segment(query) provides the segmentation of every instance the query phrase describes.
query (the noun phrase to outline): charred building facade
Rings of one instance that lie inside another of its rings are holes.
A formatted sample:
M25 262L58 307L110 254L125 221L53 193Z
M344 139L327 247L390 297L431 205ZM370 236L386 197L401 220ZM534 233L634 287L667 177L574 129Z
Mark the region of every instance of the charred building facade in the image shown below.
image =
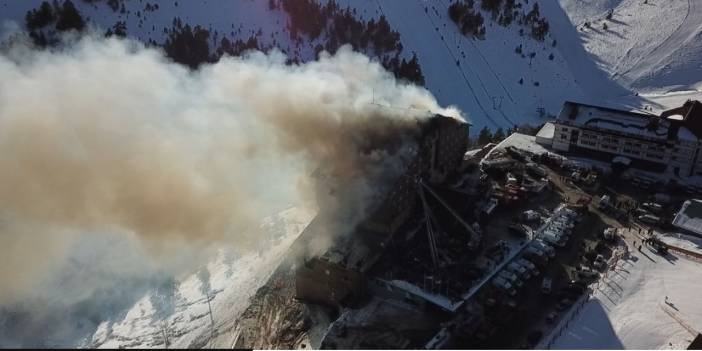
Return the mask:
M421 203L418 192L421 183L432 184L442 183L455 171L459 169L468 146L469 123L452 118L437 115L429 119L420 122L420 131L407 151L406 162L401 166L405 168L367 210L368 215L356 225L353 233L340 237L328 251L320 257L309 258L298 267L296 274L296 297L303 301L334 307L353 305L363 296L367 285L365 274L381 256L387 245L400 230ZM313 221L304 232L315 232L320 230L321 223Z

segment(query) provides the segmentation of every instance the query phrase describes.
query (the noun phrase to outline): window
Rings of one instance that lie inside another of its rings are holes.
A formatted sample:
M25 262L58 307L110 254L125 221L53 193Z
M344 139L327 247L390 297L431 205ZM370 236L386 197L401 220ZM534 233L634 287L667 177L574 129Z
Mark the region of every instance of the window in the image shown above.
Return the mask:
M567 135L566 134L562 134L561 137L562 140L567 139Z

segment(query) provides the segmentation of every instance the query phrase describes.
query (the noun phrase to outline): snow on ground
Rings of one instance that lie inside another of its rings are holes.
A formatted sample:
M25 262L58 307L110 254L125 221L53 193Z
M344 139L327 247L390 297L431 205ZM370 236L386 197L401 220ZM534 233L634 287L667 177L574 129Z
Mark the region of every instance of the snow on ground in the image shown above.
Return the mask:
M249 299L259 287L263 285L281 261L290 246L315 214L311 211L299 208L293 208L266 219L262 227L266 232L262 239L260 250L236 257L230 252L223 250L207 267L174 283L172 289L153 291L143 297L119 320L102 322L86 346L105 348L134 347L143 348L164 347L164 335L168 340L168 346L184 348L194 344L206 344L210 334L212 322L219 331L232 327L237 317L248 305ZM211 318L209 312L208 297L212 311Z
M676 247L695 252L702 254L702 238L697 237L680 233L665 233L661 234L656 234L658 238L665 243Z
M702 263L677 256L662 257L645 247L641 253L634 249L630 258L619 263L617 269L602 280L593 297L555 340L551 348L558 349L638 349L685 348L693 338L692 331L702 331L702 307L699 303L699 293L702 289Z
M419 0L398 1L388 0L340 0L341 5L355 8L357 16L367 19L385 15L392 28L400 32L404 58L409 58L414 52L418 55L428 88L443 105L456 105L466 112L474 126L474 132L485 126L494 129L498 127L508 128L521 123L541 124L544 119L536 110L543 107L545 113L557 114L563 101L584 98L579 84L571 71L573 66L561 52L572 52L565 37L554 48L551 37L541 42L519 34L521 27L515 23L507 28L500 26L485 13L487 40L478 40L461 35L457 27L448 17L449 0L430 2ZM258 39L262 44L275 46L306 60L313 59L314 43L304 43L299 49L292 45L286 31L287 15L279 9L269 10L267 1L193 1L159 2L159 10L144 12L146 2L126 1L126 13L114 12L105 4L90 5L82 1L75 2L81 12L99 26L105 28L111 27L118 21L126 21L128 33L145 41L152 39L160 43L165 39L164 28L170 28L175 17L190 25L198 25L224 36L245 39L261 30ZM0 21L9 19L22 23L27 10L38 7L42 0L13 1L0 0ZM548 19L553 22L551 33L565 32L561 25L570 26L569 20L561 21ZM524 55L516 54L515 49L521 43ZM556 12L555 16L566 17L563 13ZM592 72L587 72L584 77L593 76ZM527 56L531 53L536 55L531 59Z
M559 0L578 33L585 49L592 55L595 62L615 80L624 86L635 90L648 92L693 89L700 88L702 62L700 38L702 31L702 2L695 0L649 0L645 3L640 0ZM607 21L606 16L612 10L612 18ZM590 23L589 29L584 25Z
M537 125L545 120L536 110L543 107L545 114L557 115L565 99L640 109L648 103L659 109L674 107L679 99L668 99L668 95L686 91L688 96L694 96L702 82L702 0L649 0L647 4L640 0L539 0L541 13L550 22L551 32L543 43L519 34L521 27L514 22L510 27L501 27L485 12L486 41L463 36L446 15L450 0L428 2L421 0L337 0L343 6L351 6L362 19L376 18L385 14L392 28L400 32L404 58L417 54L429 89L443 105L455 105L465 111L474 126L473 133L486 126L492 129L526 123ZM127 1L125 13L112 11L105 3L91 4L81 1L75 2L81 12L99 27L106 28L125 20L129 34L143 40L164 41L164 28L170 28L175 17L192 26L199 25L222 37L246 39L254 34L262 44L272 46L307 60L313 59L315 42L304 42L299 48L292 44L286 30L288 16L279 9L269 10L267 1L220 1L192 0L159 2L157 11L145 11L146 2ZM26 10L38 7L42 0L0 0L0 21L13 20L22 24ZM606 21L608 29L604 31L605 16L613 9L612 19ZM522 44L524 56L515 53L515 48ZM591 28L584 28L584 22L590 22ZM530 9L533 2L523 5Z
M467 113L476 131L485 126L493 129L499 127L507 128L521 123L540 124L546 119L538 115L537 108L544 108L546 113L557 114L564 99L583 99L584 95L562 52L565 41L557 40L557 45L552 47L552 37L540 42L519 34L520 27L516 23L509 27L503 27L494 22L487 13L483 13L487 33L485 41L463 36L456 25L448 17L449 0L429 2L420 0L399 1L351 0L340 0L341 5L350 6L365 16L377 17L381 14L385 15L391 26L400 32L405 52L416 52L426 79L426 86L438 99L440 103L457 105ZM515 52L516 47L521 44L525 55L535 53L534 59L523 57ZM554 36L561 28L555 28L551 32ZM571 26L567 20L561 24ZM554 55L553 61L548 58L550 54Z

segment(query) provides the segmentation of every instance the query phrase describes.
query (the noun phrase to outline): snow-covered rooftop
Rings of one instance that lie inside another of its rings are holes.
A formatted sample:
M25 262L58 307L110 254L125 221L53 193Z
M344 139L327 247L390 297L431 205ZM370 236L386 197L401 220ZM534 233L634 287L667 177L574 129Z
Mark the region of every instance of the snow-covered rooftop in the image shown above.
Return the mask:
M619 110L603 107L571 102L567 101L565 104L558 117L559 121L572 124L591 127L653 139L667 139L672 125L669 119L660 118L652 113L651 115L628 111ZM680 125L676 132L678 139L690 141L697 141L696 137L687 127Z
M510 146L520 150L529 152L538 155L544 153L549 152L546 148L536 143L536 138L537 137L519 133L514 133L508 137L498 144L493 150L504 149Z
M675 226L697 234L702 235L702 200L693 199L684 202L682 206L672 223Z
M536 138L553 139L555 132L555 126L552 122L548 122L544 124L544 125L539 131L536 136Z

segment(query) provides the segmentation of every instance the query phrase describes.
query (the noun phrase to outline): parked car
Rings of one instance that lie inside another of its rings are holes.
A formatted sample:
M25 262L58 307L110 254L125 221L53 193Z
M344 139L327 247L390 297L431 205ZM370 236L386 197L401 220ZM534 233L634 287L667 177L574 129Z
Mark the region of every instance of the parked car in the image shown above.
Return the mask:
M531 230L522 224L517 223L513 223L507 228L510 233L519 237L524 237L528 238Z
M567 241L565 237L561 236L549 231L545 231L542 235L541 239L542 239L548 243L555 245L559 247L565 247Z
M577 276L581 279L590 279L595 278L600 274L596 271L586 267L581 267L577 272Z
M555 257L555 249L550 245L541 239L537 239L533 241L531 245L535 246L543 251L551 258Z
M660 223L660 218L656 216L648 214L647 215L643 215L638 217L638 220L644 223L652 225L656 225L656 224Z
M540 220L540 216L537 211L532 210L529 210L522 212L521 216L520 216L522 221L529 222Z
M546 294L550 294L552 289L552 278L548 277L544 277L542 281L541 289L542 293Z
M634 214L637 216L651 215L651 213L646 209L642 207L639 207L634 210Z
M654 213L660 213L663 209L662 205L659 204L654 202L646 202L648 203L643 203L642 206L643 207Z
M540 177L546 177L547 175L547 171L543 168L532 162L527 162L526 167L527 171L533 175Z
M517 274L524 279L528 279L531 277L531 273L529 269L523 266L516 262L512 262L507 265L507 269L516 274Z
M525 250L525 253L532 255L539 258L547 260L548 258L546 254L540 249L536 247L532 246L528 246Z
M529 269L533 276L536 276L540 274L539 270L538 269L532 262L524 258L520 258L515 262Z

